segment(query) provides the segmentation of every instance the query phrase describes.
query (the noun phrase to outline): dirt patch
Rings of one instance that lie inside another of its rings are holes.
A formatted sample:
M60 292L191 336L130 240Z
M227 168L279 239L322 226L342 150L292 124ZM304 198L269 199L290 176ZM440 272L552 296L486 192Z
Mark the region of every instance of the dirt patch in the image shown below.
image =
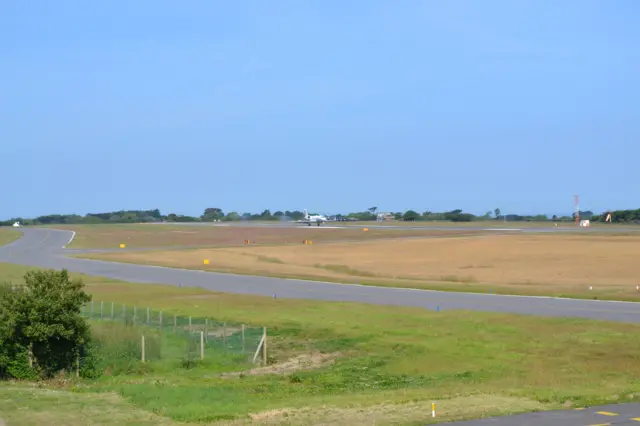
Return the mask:
M499 415L538 410L544 410L546 406L536 401L523 398L484 395L459 397L437 402L437 419L431 418L431 400L407 401L403 403L393 403L389 402L376 405L363 405L347 407L343 406L329 406L298 408L286 408L276 409L255 413L249 415L250 420L240 420L220 423L220 425L243 425L247 424L305 426L335 425L346 426L365 426L379 424L411 424L416 423L427 424L482 417L489 415Z
M230 377L237 377L243 375L249 375L253 376L260 375L279 374L281 375L294 373L298 371L311 370L325 367L331 364L342 355L339 353L318 353L303 354L290 359L281 363L260 367L240 372L225 373L220 376L225 378Z

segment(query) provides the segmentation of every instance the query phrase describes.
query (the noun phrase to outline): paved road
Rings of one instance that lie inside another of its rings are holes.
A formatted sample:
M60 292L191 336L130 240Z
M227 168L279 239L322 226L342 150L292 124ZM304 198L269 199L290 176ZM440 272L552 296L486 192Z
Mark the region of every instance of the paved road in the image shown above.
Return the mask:
M621 404L587 408L583 410L563 410L528 413L517 415L458 422L446 423L447 426L597 426L611 425L622 426L640 426L640 404Z
M446 310L455 309L517 313L547 316L567 316L640 323L640 303L596 301L442 292L339 284L236 275L139 265L123 264L93 260L67 258L70 252L78 253L83 250L68 250L63 248L72 238L73 232L51 229L23 228L24 237L0 249L0 261L40 267L59 269L65 268L73 272L101 276L133 282L170 284L199 287L217 291L270 296L276 295L280 298L302 298L323 300L348 301L409 306ZM526 414L447 424L465 426L534 426L640 425L640 404L624 404L606 407L595 407L584 410L567 410Z
M94 260L69 258L64 247L74 234L69 231L41 228L23 228L24 237L0 249L0 261L40 267L59 269L65 268L70 271L134 282L169 284L203 288L216 291L244 294L252 294L282 298L291 298L359 302L420 307L433 310L469 310L553 316L565 316L640 323L640 303L568 299L446 292L353 285L253 276L246 276L151 266L127 264Z

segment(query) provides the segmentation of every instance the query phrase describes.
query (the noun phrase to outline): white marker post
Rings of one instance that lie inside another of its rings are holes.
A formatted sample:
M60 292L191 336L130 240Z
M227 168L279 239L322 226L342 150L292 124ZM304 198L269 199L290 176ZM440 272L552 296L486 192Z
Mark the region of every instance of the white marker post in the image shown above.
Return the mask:
M432 402L432 417L435 418L436 416L435 406L435 402Z

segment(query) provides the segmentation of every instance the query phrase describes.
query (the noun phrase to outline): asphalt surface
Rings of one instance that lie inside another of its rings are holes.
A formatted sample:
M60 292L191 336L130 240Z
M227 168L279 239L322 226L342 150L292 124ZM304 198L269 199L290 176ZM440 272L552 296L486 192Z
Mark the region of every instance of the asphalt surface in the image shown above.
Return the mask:
M562 410L527 413L518 415L499 417L468 421L446 423L447 426L597 426L611 425L622 426L640 426L640 404L620 404L587 408L583 410Z
M59 269L133 282L168 284L203 288L215 291L289 298L362 302L376 304L410 306L434 310L468 310L524 314L557 317L577 317L624 322L640 323L640 303L565 299L555 298L443 292L328 283L254 276L245 276L199 271L71 258L66 256L71 253L93 252L101 250L69 250L64 248L74 236L73 232L41 228L22 228L23 238L0 248L0 261L36 267ZM446 424L465 426L505 426L509 425L534 426L640 425L640 404L622 404L604 407L594 407L583 410L565 410L533 413ZM534 228L523 228L521 232L536 232Z

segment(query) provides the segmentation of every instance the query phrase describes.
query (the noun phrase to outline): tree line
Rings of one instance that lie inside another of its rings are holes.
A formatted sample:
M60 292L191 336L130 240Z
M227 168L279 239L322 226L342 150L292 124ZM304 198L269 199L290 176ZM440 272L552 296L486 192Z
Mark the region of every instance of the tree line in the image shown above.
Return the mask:
M148 210L126 210L102 213L90 213L83 216L75 214L54 214L41 216L33 218L13 218L0 222L0 226L10 226L17 221L24 225L83 224L131 223L168 222L182 223L193 222L211 222L220 221L224 222L239 221L287 221L303 219L304 213L300 211L279 210L272 213L268 208L260 213L241 213L233 211L225 213L221 208L212 207L205 209L200 216L190 216L173 213L163 214L158 209ZM419 212L412 210L401 212L391 212L385 215L386 218L403 221L436 221L465 222L493 220L515 222L570 222L575 220L575 214L563 216L504 214L497 208L482 215L476 215L465 212L461 209L443 212L435 212L429 211ZM594 222L604 222L609 212L613 223L640 223L640 209L634 210L619 210L597 214L590 211L580 211L580 219L588 219ZM327 216L330 220L345 221L372 221L378 219L380 213L377 207L371 207L363 211L344 214L339 214Z

